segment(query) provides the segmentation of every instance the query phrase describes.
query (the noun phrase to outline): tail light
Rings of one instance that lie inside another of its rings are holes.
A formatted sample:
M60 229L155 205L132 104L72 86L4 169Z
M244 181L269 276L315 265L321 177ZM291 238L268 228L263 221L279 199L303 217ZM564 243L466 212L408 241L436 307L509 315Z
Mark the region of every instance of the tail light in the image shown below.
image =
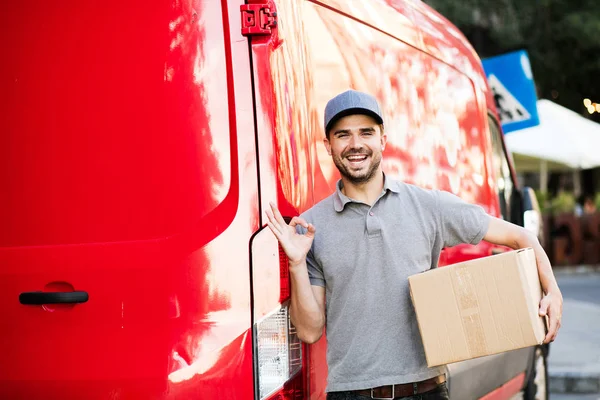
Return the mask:
M289 303L286 303L279 309L256 324L256 351L258 367L259 399L303 399L303 390L299 393L292 393L284 388L284 384L294 377L302 370L303 362L302 342L298 338L289 317Z
M290 286L287 257L280 246L277 254L273 252L271 257L267 259L264 252L268 248L277 249L278 243L268 228L255 236L252 244L253 260L253 286L255 303L254 308L255 320L254 329L256 388L256 398L260 400L302 400L306 398L307 369L305 359L305 346L298 338L295 327L291 323L289 312L290 292ZM278 290L269 297L263 294L274 290ZM262 314L258 310L272 310Z
M289 269L288 262L288 258L281 246L279 244L278 248L279 258L279 264L280 286L280 302L282 303L289 299L291 294L290 289Z

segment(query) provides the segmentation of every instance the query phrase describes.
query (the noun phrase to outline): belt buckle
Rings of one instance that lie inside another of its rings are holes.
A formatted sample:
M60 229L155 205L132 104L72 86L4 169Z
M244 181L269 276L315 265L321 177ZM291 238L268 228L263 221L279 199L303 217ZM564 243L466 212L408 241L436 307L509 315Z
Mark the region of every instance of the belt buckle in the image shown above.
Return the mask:
M374 388L371 388L371 399L376 400L394 400L395 398L395 385L391 385L392 387L392 392L391 397L374 397Z

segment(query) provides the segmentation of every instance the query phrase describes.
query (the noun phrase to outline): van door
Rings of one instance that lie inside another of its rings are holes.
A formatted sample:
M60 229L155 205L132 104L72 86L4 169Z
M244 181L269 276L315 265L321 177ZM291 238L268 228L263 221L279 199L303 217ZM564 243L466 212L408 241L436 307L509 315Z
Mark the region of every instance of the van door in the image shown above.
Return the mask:
M524 385L525 373L531 364L535 350L534 346L512 351L465 361L448 365L450 389L451 397L462 398L466 396L493 398L499 398L518 393ZM491 141L491 151L487 154L493 169L489 172L493 182L494 196L488 198L492 208L490 213L511 222L510 212L512 208L510 202L513 198L514 182L507 157L502 144L502 134L498 124L494 118L488 116L488 125L489 129L486 141ZM506 247L489 244L489 252L493 254L510 250Z
M250 25L263 20L261 26L246 30L250 43L253 74L256 121L256 136L260 190L260 225L264 227L254 235L251 242L253 295L253 320L255 331L257 394L259 399L270 398L278 393L286 398L309 398L306 388L312 367L308 359L308 347L299 341L289 320L288 307L290 292L287 258L280 248L274 236L266 226L265 212L271 202L276 204L284 217L288 219L298 215L313 205L313 137L315 129L309 106L311 83L310 72L306 68L306 54L302 16L303 0L281 1L249 1L242 19ZM276 341L278 348L272 348L273 338L282 332L287 332ZM318 381L325 382L326 373L317 377Z
M292 216L309 208L313 204L312 152L312 144L315 127L310 108L311 72L306 65L306 44L302 19L302 1L290 1L276 2L265 2L263 9L276 14L276 24L268 35L250 35L252 63L255 84L254 89L257 120L257 138L262 201L260 210L265 210L269 202L277 199L283 215Z
M117 6L105 3L2 2L0 6L1 43L6 55L0 69L2 101L0 147L0 307L3 323L0 332L0 398L135 399L189 398L203 395L213 398L253 398L252 355L248 242L257 225L258 196L254 136L237 135L253 122L248 46L241 34L239 7L243 0L193 2L135 1Z

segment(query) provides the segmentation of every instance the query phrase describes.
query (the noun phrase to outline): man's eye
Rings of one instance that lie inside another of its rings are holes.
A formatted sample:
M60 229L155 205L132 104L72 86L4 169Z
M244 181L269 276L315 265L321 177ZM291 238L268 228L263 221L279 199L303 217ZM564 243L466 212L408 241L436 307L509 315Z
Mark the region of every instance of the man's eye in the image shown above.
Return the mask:
M339 135L338 133L338 138L345 138L349 136L347 133L340 133Z

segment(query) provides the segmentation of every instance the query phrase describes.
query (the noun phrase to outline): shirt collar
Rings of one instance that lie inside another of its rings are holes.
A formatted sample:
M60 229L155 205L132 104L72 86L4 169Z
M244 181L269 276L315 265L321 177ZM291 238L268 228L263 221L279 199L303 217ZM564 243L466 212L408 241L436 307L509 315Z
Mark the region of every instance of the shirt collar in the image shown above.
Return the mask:
M341 179L336 182L336 191L333 199L334 207L335 211L339 212L343 211L345 205L354 201L342 193L343 184ZM382 195L386 193L388 190L395 193L399 193L399 186L398 182L387 177L384 172L384 185Z

